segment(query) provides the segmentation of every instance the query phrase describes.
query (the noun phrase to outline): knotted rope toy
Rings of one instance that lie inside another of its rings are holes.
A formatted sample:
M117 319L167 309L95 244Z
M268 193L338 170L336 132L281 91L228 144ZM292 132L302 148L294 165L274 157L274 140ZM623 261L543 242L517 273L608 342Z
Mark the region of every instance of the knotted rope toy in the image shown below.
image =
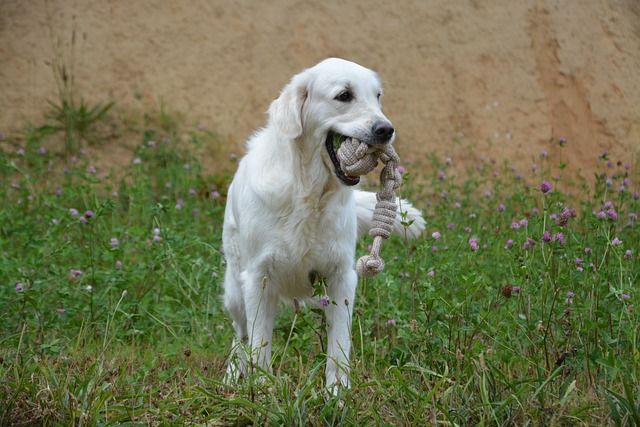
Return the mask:
M337 153L341 169L349 176L362 176L374 170L380 161L385 165L380 174L381 188L376 192L377 201L373 215L372 226L369 235L374 238L370 255L364 256L357 261L356 270L359 276L369 278L381 272L385 267L384 261L380 256L382 241L391 235L397 210L395 190L399 188L402 182L402 178L398 170L399 158L391 144L371 146L354 138L347 138L341 144Z

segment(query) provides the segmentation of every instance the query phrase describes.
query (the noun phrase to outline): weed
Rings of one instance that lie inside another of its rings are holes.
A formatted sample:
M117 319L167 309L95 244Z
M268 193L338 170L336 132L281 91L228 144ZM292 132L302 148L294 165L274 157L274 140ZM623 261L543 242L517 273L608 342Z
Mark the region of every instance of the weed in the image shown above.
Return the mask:
M108 112L114 104L114 102L110 102L104 105L98 104L90 108L84 99L80 99L79 103L72 99L63 99L56 103L49 101L52 110L48 117L54 122L51 129L55 131L63 131L65 136L65 152L68 156L78 151L81 147L78 143L84 140L90 143L95 143L99 140L93 132L95 125L104 120Z

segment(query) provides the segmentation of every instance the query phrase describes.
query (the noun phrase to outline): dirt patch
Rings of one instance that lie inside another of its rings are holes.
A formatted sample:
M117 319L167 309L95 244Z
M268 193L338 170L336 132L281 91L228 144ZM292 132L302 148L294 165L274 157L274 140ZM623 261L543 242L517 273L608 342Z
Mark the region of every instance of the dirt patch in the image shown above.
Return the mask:
M292 75L326 57L338 55L377 70L386 85L385 112L399 130L397 152L421 166L431 151L463 163L472 158L470 152L527 169L543 150L550 150L549 139L565 136L569 142L565 151L573 172L594 170L598 154L607 148L615 159L637 163L640 137L640 7L636 0L597 0L580 3L538 0L534 2L450 2L446 0L390 2L373 0L363 4L331 0L319 3L293 0L220 2L198 1L50 0L35 4L18 0L4 0L0 5L0 128L6 135L23 126L25 121L41 122L49 99L56 99L57 87L51 65L60 61L75 78L76 92L91 102L116 101L113 115L126 124L98 154L109 158L107 163L130 162L135 139L126 129L142 125L144 112L159 110L161 102L189 127L203 126L217 132L231 151L241 152L249 134L264 123L264 111ZM420 173L427 175L435 172L424 169Z

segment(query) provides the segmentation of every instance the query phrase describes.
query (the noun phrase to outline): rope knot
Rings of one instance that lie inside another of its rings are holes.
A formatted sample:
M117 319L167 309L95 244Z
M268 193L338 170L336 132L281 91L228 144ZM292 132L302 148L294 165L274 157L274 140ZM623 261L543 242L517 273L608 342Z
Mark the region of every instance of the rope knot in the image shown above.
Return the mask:
M349 176L360 176L365 175L374 170L378 163L377 157L369 145L354 138L348 138L343 142L338 151L338 157L340 161L340 166L345 173Z
M381 186L377 193L377 203L373 214L372 227L369 233L374 239L370 255L361 257L356 263L356 271L360 277L372 277L382 271L385 265L380 255L382 240L388 238L392 232L397 208L395 190L399 188L402 182L402 178L398 170L399 157L391 145L371 146L354 138L347 138L340 147L337 153L341 168L348 176L360 176L365 175L376 168L379 160L385 165L380 174Z

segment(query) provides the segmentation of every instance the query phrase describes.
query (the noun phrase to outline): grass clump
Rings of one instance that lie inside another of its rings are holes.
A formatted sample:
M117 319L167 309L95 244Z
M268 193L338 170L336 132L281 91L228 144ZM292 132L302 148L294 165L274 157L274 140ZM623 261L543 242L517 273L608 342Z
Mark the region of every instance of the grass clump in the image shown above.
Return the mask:
M417 243L393 239L382 250L388 266L378 277L361 281L353 319L352 388L334 397L324 393L323 331L317 313L285 309L276 324L273 363L275 375L263 372L230 386L221 382L234 331L221 306L221 280L224 272L221 233L225 195L231 174L206 175L194 154L207 137L202 130L190 132L186 142L165 128L144 130L130 166L116 175L97 169L85 153L61 160L45 148L49 135L35 132L23 147L1 150L0 221L0 396L0 425L186 425L426 425L541 425L631 425L639 423L638 332L639 227L638 175L634 167L609 163L607 155L602 155L602 172L583 186L568 187L561 178L565 164L543 155L538 166L521 176L516 169L482 160L461 177L450 164L433 157L424 186L410 185L403 190L425 211L429 229ZM218 162L231 171L234 159L219 158ZM357 255L367 252L362 241Z

